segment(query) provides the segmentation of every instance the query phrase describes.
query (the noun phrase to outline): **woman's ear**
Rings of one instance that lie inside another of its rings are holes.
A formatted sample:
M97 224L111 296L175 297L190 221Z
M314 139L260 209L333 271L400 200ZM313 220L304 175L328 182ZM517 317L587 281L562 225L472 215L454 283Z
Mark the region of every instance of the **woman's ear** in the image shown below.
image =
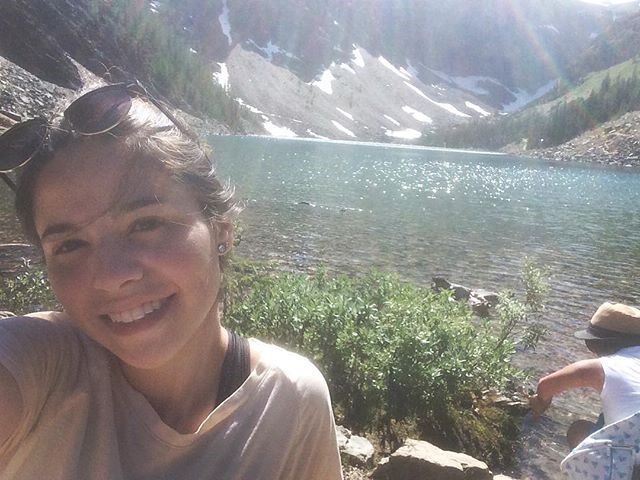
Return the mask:
M214 229L216 245L216 250L219 255L224 255L230 251L233 246L233 224L230 222L225 222L219 221L214 223Z

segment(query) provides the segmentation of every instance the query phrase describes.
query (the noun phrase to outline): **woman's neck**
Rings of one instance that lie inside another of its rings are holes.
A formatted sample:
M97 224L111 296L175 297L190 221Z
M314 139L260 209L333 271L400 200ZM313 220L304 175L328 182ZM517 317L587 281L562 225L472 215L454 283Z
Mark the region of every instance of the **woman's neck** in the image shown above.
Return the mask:
M142 394L166 424L181 433L194 433L210 413L215 408L221 369L228 343L228 334L217 319L210 323L206 322L176 358L161 367L151 370L138 369L120 362L120 366L125 377L133 388Z

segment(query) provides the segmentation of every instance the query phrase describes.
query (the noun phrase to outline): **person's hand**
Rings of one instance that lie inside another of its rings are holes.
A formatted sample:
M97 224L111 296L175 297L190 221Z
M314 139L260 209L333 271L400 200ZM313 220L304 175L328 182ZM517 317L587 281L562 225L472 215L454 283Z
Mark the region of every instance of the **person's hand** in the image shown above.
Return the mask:
M533 413L533 417L536 419L540 417L549 407L551 405L552 397L547 400L544 399L537 394L529 395L529 406Z

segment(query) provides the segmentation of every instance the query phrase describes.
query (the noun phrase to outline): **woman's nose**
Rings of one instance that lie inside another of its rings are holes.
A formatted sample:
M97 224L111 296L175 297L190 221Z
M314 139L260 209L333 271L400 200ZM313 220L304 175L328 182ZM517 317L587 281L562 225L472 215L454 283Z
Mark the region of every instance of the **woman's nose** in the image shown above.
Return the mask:
M105 291L113 292L117 292L127 284L141 279L143 275L143 270L131 247L127 245L126 241L115 239L108 239L102 241L96 250L93 265L93 274L92 276L94 288Z

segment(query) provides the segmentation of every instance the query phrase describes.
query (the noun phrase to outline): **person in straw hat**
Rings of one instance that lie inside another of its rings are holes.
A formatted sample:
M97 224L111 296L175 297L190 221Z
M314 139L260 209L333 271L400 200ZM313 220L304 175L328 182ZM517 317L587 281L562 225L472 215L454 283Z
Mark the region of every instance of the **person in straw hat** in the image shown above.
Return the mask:
M600 428L625 418L640 411L640 310L626 305L608 302L601 305L590 320L588 327L575 333L575 337L585 341L586 346L597 358L582 360L566 366L540 379L535 394L530 397L530 407L537 418L548 409L554 396L568 390L585 387L595 389L600 395L603 412L597 422L578 420L572 423L567 432L567 441L572 449L589 435Z

